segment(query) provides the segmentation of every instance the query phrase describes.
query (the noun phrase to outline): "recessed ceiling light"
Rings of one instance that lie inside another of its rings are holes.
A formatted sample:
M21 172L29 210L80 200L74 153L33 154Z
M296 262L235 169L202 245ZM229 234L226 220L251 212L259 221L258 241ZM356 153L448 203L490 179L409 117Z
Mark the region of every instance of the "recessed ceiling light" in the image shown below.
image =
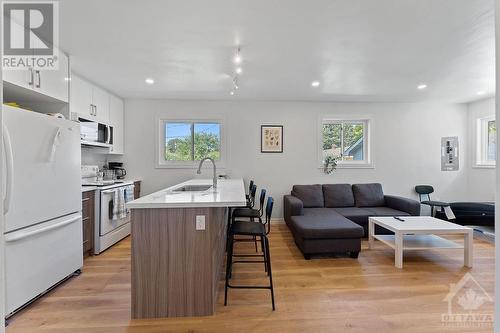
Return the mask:
M485 93L485 91L479 91L478 90L477 95L484 95Z
M311 84L312 87L318 87L320 84L320 82L318 81L313 81Z
M239 64L242 62L242 58L238 53L236 56L235 54L234 60L233 58L234 63Z
M234 91L230 91L230 95L234 95L236 93Z
M243 70L242 69L241 67L237 67L235 70L235 71L237 74L241 74Z
M155 83L154 79L150 78L146 78L145 81L145 83L151 85Z
M417 86L417 89L422 90L427 88L427 84L421 84Z
M65 77L64 80L67 81L71 81L71 78L69 77Z

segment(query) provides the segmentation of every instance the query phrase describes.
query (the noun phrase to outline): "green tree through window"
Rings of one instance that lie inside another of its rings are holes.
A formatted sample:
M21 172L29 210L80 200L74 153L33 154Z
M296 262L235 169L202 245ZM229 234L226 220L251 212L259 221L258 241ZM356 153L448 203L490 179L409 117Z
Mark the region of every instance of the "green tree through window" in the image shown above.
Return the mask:
M220 160L221 148L221 129L219 123L213 123L205 122L201 123L177 122L165 122L165 160L170 161L198 161L206 157L210 157L216 160Z
M340 122L324 123L322 128L323 148L323 157L330 155L344 161L355 161L364 160L364 136L365 124L356 122Z

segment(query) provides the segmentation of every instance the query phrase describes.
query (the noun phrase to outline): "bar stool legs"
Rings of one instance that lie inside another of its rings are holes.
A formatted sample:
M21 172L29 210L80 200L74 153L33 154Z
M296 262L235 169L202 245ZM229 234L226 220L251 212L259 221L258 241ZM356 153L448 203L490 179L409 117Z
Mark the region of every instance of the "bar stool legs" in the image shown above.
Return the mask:
M272 278L271 263L271 259L269 247L269 241L266 235L259 235L261 238L261 244L263 248L263 254L265 270L269 278L269 286L261 286L239 285L231 285L229 282L232 276L233 256L234 239L234 235L230 234L228 237L228 247L227 254L226 271L225 288L224 305L227 306L228 294L228 288L243 289L269 289L271 293L272 306L273 312L275 309L275 305L273 283Z

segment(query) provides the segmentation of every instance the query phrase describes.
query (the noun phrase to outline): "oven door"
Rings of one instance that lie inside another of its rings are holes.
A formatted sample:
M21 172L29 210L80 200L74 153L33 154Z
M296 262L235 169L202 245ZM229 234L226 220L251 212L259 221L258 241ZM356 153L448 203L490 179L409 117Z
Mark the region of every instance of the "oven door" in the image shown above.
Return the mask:
M126 217L119 219L112 220L113 200L115 191L119 190L119 188L115 188L113 189L101 191L101 195L100 214L100 231L99 229L100 236L106 235L106 234L123 225L130 222L130 212L127 212Z

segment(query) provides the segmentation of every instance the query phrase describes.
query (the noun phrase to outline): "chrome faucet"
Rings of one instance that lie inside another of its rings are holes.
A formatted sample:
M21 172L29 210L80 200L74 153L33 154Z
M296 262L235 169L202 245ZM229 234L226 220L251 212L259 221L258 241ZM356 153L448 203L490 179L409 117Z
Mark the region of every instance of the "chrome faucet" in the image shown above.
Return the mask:
M201 174L201 169L204 162L204 161L209 160L212 162L213 166L213 188L216 189L217 187L217 181L216 170L216 166L215 162L212 158L208 157L205 157L200 161L199 166L197 172L197 174Z

